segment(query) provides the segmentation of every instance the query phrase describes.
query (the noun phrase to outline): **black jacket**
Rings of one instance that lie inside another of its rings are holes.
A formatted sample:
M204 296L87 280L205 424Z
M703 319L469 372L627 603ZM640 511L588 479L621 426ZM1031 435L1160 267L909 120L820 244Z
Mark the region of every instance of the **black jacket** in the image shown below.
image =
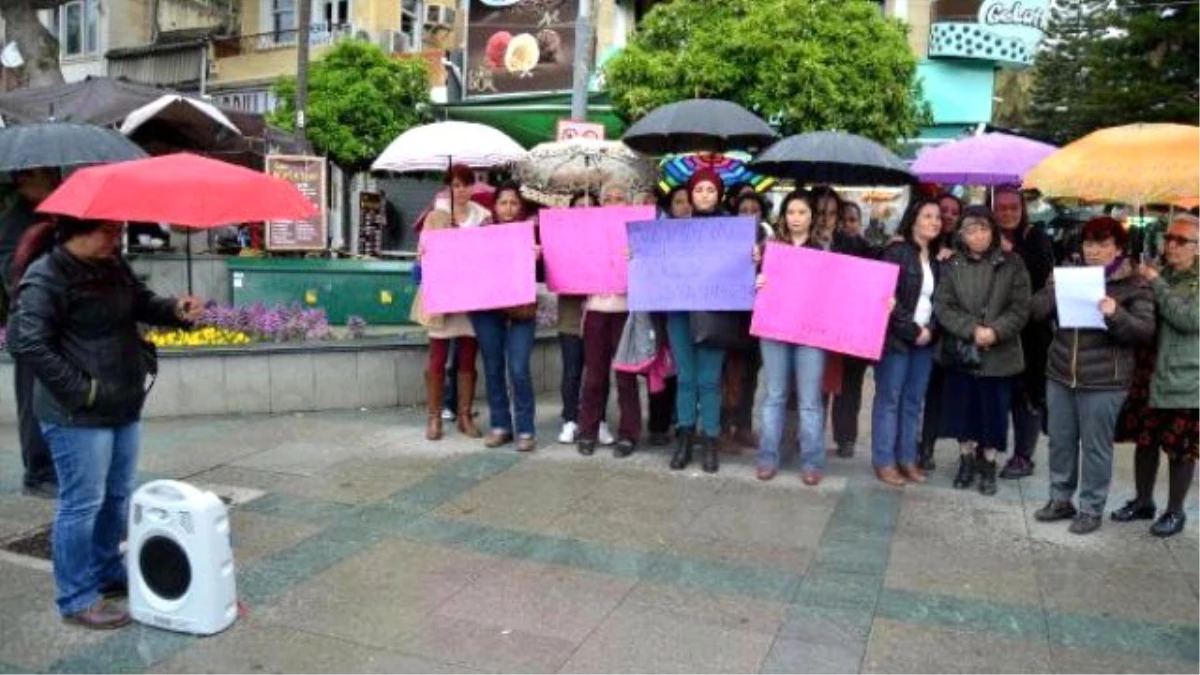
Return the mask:
M1044 404L1048 352L1053 338L1053 330L1049 320L1030 319L1023 330L1021 337L1025 368L1023 376L1026 395L1035 406ZM1021 258L1029 275L1031 292L1035 294L1045 286L1055 266L1055 257L1052 242L1040 227L1028 225L1013 237L1013 249Z
M17 301L8 326L8 348L14 358L29 365L38 376L34 388L34 412L39 421L70 426L119 426L139 420L146 394L146 379L155 367L153 348L140 335L137 323L178 326L186 325L175 315L176 300L155 295L139 281L123 259L96 263L83 262L58 246L31 265L19 284Z
M1024 369L1021 333L1031 313L1031 295L1029 277L1019 256L1000 251L998 245L981 256L972 255L960 246L955 254L941 265L941 274L934 301L934 312L945 339L948 333L973 344L975 329L984 325L996 332L996 343L980 352L982 366L977 375L991 377L1009 377L1021 373Z
M911 346L915 346L921 327L915 322L914 317L923 281L923 273L919 249L916 244L906 241L893 243L886 247L881 256L881 261L895 264L901 267L897 278L896 303L890 315L885 342L885 350L907 352ZM934 277L935 293L939 274L939 264L936 259L936 251L931 247L929 257ZM932 317L927 327L933 332L937 326Z

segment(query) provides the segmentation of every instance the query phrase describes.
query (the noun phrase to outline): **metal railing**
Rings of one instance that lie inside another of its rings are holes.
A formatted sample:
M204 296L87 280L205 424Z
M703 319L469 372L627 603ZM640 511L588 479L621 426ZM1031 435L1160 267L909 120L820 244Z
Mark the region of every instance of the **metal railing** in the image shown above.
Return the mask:
M224 38L213 39L214 54L217 59L247 54L266 52L283 48L294 47L298 41L299 31L295 29L283 30ZM351 24L331 25L314 23L310 29L309 45L314 47L326 45L354 34Z

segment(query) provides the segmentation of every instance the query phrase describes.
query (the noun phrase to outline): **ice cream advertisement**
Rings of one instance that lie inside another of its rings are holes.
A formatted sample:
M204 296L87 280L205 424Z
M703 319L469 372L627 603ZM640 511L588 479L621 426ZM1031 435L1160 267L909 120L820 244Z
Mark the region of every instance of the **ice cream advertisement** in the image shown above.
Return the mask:
M466 95L474 96L561 91L570 89L575 45L575 22L579 0L471 0L468 14Z

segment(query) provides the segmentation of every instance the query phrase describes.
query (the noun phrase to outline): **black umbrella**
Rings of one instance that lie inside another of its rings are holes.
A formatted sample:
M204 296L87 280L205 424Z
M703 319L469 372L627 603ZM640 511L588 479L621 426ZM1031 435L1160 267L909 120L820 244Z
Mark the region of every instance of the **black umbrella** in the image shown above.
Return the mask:
M770 144L778 135L761 119L737 104L728 101L712 99L691 99L659 107L631 126L621 138L630 148L647 154L660 155L708 150L722 152L733 150L755 151Z
M793 179L799 184L828 184L848 186L905 185L916 183L917 179L899 157L874 141L850 133L821 131L794 135L778 141L747 165L750 170L770 176Z
M64 122L45 122L8 127L0 129L0 171L12 171L39 168L73 167L82 165L101 164L143 158L147 156L143 150L116 131L97 126Z

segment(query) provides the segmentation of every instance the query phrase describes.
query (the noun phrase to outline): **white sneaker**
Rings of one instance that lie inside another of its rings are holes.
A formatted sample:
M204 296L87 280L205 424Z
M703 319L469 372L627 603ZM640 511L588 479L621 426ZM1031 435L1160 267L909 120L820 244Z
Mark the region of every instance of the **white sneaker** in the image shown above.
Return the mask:
M576 441L576 437L578 432L578 425L574 422L565 422L559 435L558 436L558 442L562 444L572 444Z
M598 443L603 446L610 446L615 444L615 440L606 422L602 421L599 426L597 437Z
M443 408L441 415L442 419L446 421L454 421L456 418L456 414L448 408Z

